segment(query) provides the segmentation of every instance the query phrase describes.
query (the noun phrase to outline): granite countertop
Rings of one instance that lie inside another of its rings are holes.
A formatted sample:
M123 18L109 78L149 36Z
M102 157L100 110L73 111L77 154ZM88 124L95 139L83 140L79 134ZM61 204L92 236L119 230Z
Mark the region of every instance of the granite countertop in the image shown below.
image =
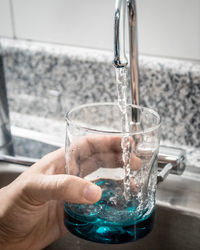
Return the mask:
M3 56L5 73L9 100L11 122L12 126L25 128L52 135L64 141L65 134L65 113L70 109L80 104L94 102L109 102L117 100L117 96L115 82L115 73L112 64L113 57L112 52L101 51L50 44L8 39L0 39L0 52ZM157 110L162 118L162 140L165 144L170 145L180 146L187 149L188 163L200 167L200 62L195 62L145 56L140 56L139 60L140 70L140 93L141 105L147 106Z

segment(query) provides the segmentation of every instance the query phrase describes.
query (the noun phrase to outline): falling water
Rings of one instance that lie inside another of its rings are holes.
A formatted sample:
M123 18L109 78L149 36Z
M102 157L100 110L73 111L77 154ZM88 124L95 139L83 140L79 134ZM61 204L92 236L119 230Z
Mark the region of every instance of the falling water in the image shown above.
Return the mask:
M127 78L127 69L126 67L122 67L120 68L116 68L116 79L118 95L118 101L119 107L121 111L121 121L122 133L123 135L121 144L122 150L123 167L125 172L124 181L124 195L127 201L128 200L130 199L130 149L129 130L129 126L127 110L127 87L128 83Z

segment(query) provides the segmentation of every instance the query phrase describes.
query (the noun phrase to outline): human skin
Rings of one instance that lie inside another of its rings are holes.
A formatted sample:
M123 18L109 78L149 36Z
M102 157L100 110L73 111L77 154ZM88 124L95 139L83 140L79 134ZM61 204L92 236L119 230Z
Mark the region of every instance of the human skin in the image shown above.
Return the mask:
M52 153L48 154L22 174L13 182L0 190L0 249L5 250L28 250L37 250L45 247L67 233L67 231L64 225L63 210L63 201L68 201L76 203L93 203L99 200L101 196L101 189L90 182L74 176L64 174L65 172L65 155L63 148Z
M101 188L83 178L84 176L96 170L98 161L105 167L123 167L121 144L121 137L95 136L91 137L84 137L70 145L67 155L67 163L65 159L65 150L62 148L45 156L35 164L29 168L14 181L9 185L0 190L0 249L5 250L35 250L42 249L67 233L64 223L64 201L75 203L90 204L97 202L101 197ZM141 166L140 160L132 153L130 159L132 170L138 170ZM65 168L66 164L69 167L67 175ZM82 177L80 178L74 175Z

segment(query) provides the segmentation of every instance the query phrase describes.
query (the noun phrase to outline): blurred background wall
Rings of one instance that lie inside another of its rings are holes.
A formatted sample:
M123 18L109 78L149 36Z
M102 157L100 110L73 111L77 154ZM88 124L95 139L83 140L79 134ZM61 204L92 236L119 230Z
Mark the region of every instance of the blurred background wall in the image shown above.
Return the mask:
M0 36L9 38L24 39L83 47L96 49L113 50L113 21L115 0L19 0L0 0ZM200 60L200 0L137 0L139 32L139 52L143 54L193 60Z

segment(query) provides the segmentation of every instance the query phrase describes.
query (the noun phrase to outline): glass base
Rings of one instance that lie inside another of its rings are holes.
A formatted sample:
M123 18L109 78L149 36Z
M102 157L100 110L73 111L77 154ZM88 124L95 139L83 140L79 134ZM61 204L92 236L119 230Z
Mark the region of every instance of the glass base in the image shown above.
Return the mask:
M122 225L105 221L100 223L99 223L98 219L95 223L94 221L90 222L84 222L75 218L70 212L70 214L65 211L64 214L64 221L65 225L70 232L75 235L86 240L100 243L111 244L117 244L136 241L142 238L148 234L152 230L153 226L155 211L154 211L147 217L143 220L135 224L130 225Z

